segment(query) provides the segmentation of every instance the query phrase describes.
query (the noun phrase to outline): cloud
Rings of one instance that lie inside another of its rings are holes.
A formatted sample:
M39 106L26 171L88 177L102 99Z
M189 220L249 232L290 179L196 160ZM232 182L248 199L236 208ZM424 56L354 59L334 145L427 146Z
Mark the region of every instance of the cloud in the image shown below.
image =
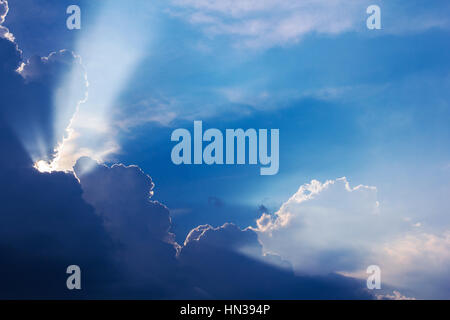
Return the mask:
M450 277L450 231L446 231L440 234L433 234L421 231L418 231L398 236L395 240L384 244L378 250L374 261L378 261L386 282L399 287L414 289L420 298L448 299L450 291L450 287L449 283Z
M298 1L294 0L281 2L273 0L258 1L254 0L239 1L235 0L216 1L202 0L174 0L174 6L179 10L175 12L192 23L201 26L206 33L213 35L232 35L240 39L246 46L255 47L267 47L298 42L309 33L336 34L353 30L359 21L357 12L363 8L362 2L351 2L339 0L327 1L323 0L317 1Z
M5 100L0 121L0 148L7 151L0 159L0 174L3 187L0 193L2 212L0 219L0 256L3 262L0 271L5 276L0 289L0 296L4 298L106 298L110 297L143 298L244 297L248 298L264 296L276 298L293 297L371 298L361 288L361 283L341 276L330 278L298 278L290 271L280 270L276 263L282 261L274 255L262 255L256 233L250 229L240 230L231 224L218 228L201 226L191 233L182 249L176 244L170 231L171 222L168 210L163 204L151 200L153 185L152 179L135 166L115 165L108 167L87 158L80 159L75 167L76 174L59 172L41 173L33 169L33 160L18 137L30 127L14 125L11 131L11 120L15 119L24 124L32 124L46 132L52 132L48 119L51 118L51 108L44 108L53 95L47 75L52 73L53 64L49 62L65 61L64 56L52 55L50 59L35 58L22 68L22 75L16 71L21 62L20 53L12 42L0 39L2 68L0 74L2 81L0 91ZM63 287L66 279L65 268L71 264L79 264L83 273L82 292L68 291ZM41 99L43 104L29 104Z
M147 175L137 166L125 166L121 164L116 164L110 167L102 165L87 157L83 157L78 160L74 168L75 173L80 181L82 187L84 191L84 196L85 200L96 208L99 215L103 216L106 222L107 228L114 234L122 232L124 230L133 230L131 237L140 237L147 234L157 239L172 242L172 235L168 233L171 222L168 209L159 202L150 200L153 194L152 190L154 186L151 177ZM141 236L138 230L142 232Z
M46 58L34 57L22 65L20 52L14 43L0 38L0 52L2 64L0 70L2 106L0 121L0 148L5 151L0 158L0 175L2 182L0 193L1 214L0 219L0 272L7 277L1 281L0 298L77 298L140 297L153 298L174 297L178 290L190 291L190 287L180 279L176 257L177 246L169 232L170 218L167 207L157 202L149 200L153 186L151 179L135 166L116 165L109 168L86 158L80 160L77 167L77 174L60 172L42 173L33 168L34 160L24 142L36 137L31 129L38 128L45 138L45 144L50 146L54 132L50 120L54 114L50 103L55 93L54 85L58 74L66 68L72 69L73 55L63 50ZM67 265L78 264L82 271L82 292L70 291L65 288Z
M225 250L240 252L246 252L255 257L262 255L262 248L257 239L257 234L250 229L240 230L235 224L227 223L222 226L217 228L214 228L208 225L202 225L195 228L188 234L184 243L184 248L188 248L199 245L211 246Z
M370 1L318 0L291 0L285 1L263 0L172 0L173 6L169 11L172 15L183 18L190 23L198 26L209 36L226 35L233 37L236 42L247 47L267 48L297 43L310 34L335 35L349 32L366 31L365 21L367 17L366 8L374 3ZM449 24L445 14L449 8L447 4L440 4L438 9L434 8L420 8L420 3L413 1L406 3L402 1L380 1L376 4L381 7L383 32L379 33L400 34L412 32L420 32L433 28L439 28L448 29Z
M428 262L419 269L411 268L410 275L421 278L430 264L441 275L448 263L448 235L418 234L414 237L399 237L399 229L412 227L399 217L386 217L377 201L375 188L366 186L351 188L346 178L322 183L315 181L304 186L272 216L264 213L258 221L257 228L241 229L230 223L217 227L202 225L191 230L182 247L177 244L171 231L171 221L168 207L152 199L154 186L151 178L136 166L115 165L107 166L89 158L80 158L75 167L75 174L60 172L42 173L33 169L35 153L45 158L51 154L56 141L61 138L53 123L55 101L65 101L56 83L76 81L80 86L67 96L61 121L65 129L83 95L87 79L76 55L62 50L43 58L33 57L23 64L21 53L11 39L0 39L0 70L2 105L0 121L0 148L5 151L0 158L0 175L3 187L0 191L1 216L0 223L0 273L5 276L0 291L0 296L6 298L106 298L110 297L141 298L287 298L327 298L332 299L373 298L365 289L365 282L334 273L338 271L355 273L377 254L392 257L378 260L384 269L400 272L395 266L403 264L406 269L422 260ZM82 293L65 290L65 268L70 264L80 264L84 275ZM122 65L124 74L116 74L120 90L131 69ZM223 8L236 16L249 14L244 1L238 10ZM113 59L101 67L114 68L117 61ZM6 15L6 2L1 0L2 18ZM74 147L72 157L84 154ZM117 98L107 95L109 105ZM101 94L93 102L106 98ZM71 69L69 79L64 76Z
M2 50L1 56L4 68L2 74L4 81L1 86L4 91L4 104L2 112L6 120L25 148L33 161L51 159L55 152L55 148L62 139L66 128L76 110L79 101L85 94L87 83L78 57L66 50L51 53L48 57L42 57L35 56L22 63L21 52L14 43L3 40L1 44ZM61 92L53 88L66 75L69 70L77 70L73 75L73 85L70 91ZM65 95L65 103L57 105L53 102L58 95Z
M54 141L54 129L51 121L55 113L51 106L55 92L54 85L68 68L72 70L76 59L70 52L62 51L54 53L45 58L35 57L23 64L21 60L21 53L15 44L5 39L0 39L0 57L2 62L0 70L2 105L0 121L0 148L5 151L0 158L0 175L2 182L0 193L1 214L0 219L0 246L1 272L4 276L0 290L1 298L65 298L145 296L149 297L162 296L164 291L157 282L145 281L146 288L140 288L142 284L134 282L134 274L123 261L123 244L129 244L132 231L115 234L105 226L105 221L83 197L82 186L73 174L60 172L41 173L34 169L34 151L39 151L40 140L45 152L38 155L51 154ZM65 287L67 265L78 264L82 270L82 292L69 291ZM168 230L158 224L149 234L157 237ZM153 204L154 209L167 219L166 207ZM148 259L155 258L155 250L159 246L147 247ZM149 193L143 181L141 194ZM167 246L172 249L171 256L175 261L175 251L172 245ZM68 98L66 108L74 107ZM144 253L140 248L130 252ZM127 201L132 201L130 197L122 196ZM125 181L118 181L119 185L125 185ZM155 232L161 226L160 232ZM138 228L132 230L137 233Z
M6 17L9 10L8 3L6 0L0 0L0 24L5 22L5 17Z
M8 1L4 0L0 0L0 38L4 38L12 42L16 41L12 33L10 33L8 28L7 28L2 25L4 22L9 10Z
M28 59L27 62L21 65L18 71L28 82L46 82L56 86L68 72L72 71L72 68L78 68L78 80L84 84L83 89L79 94L79 99L84 98L86 89L85 78L85 72L81 64L81 58L70 51L66 50L59 50L61 51L51 53L46 57L40 57L35 55Z
M216 228L206 225L199 226L190 232L180 252L179 257L182 266L190 271L191 283L204 298L227 299L283 299L370 299L371 295L364 289L365 283L337 275L329 275L321 277L297 276L291 270L289 264L276 255L262 254L262 247L255 232L249 228L242 230L233 224L228 223Z
M362 185L352 188L345 177L323 183L315 180L303 186L272 215L263 213L257 222L256 232L265 252L275 252L291 263L297 274L326 274L334 272L363 279L367 278L366 267L374 264L380 266L382 273L382 284L406 290L421 298L440 297L448 297L450 287L441 283L448 283L450 276L447 266L450 265L450 244L448 231L441 235L433 233L426 233L406 219L404 213L392 211L377 201L377 188Z
M23 76L16 71L21 62L20 54L14 44L4 39L0 39L2 68L0 74L3 84L0 88L5 104L0 122L0 148L9 151L0 158L0 175L4 186L0 193L0 202L2 207L0 241L1 269L7 277L0 290L0 296L7 298L39 298L52 297L105 298L109 297L144 298L259 298L372 298L364 289L364 282L338 275L324 276L296 276L285 261L275 254L263 254L257 233L250 229L241 230L230 223L220 227L200 226L190 233L183 247L176 244L170 231L171 221L168 209L161 203L151 200L153 185L152 179L136 166L115 165L108 167L88 158L79 159L75 167L75 175L61 172L41 173L32 168L33 160L18 138L29 127L14 126L15 130L11 130L11 118L31 123L44 131L53 132L48 120L52 113L50 108L43 108L53 95L47 74L52 74L53 65L69 58L57 54L48 60L36 58L22 69ZM65 290L65 268L71 264L79 264L86 276L82 293ZM31 104L29 99L42 99L42 104Z
M80 158L74 169L83 190L83 198L95 208L97 214L102 218L105 228L118 247L116 257L126 271L128 281L145 284L148 288L160 288L159 297L178 298L251 298L264 297L279 298L284 297L297 298L372 298L364 289L364 283L338 275L319 277L297 277L292 271L291 265L274 254L264 254L256 232L249 228L242 230L233 224L227 223L217 228L207 225L198 226L190 232L181 247L174 240L174 235L170 233L171 221L168 209L160 203L152 200L154 186L151 178L136 166L114 165L110 167L100 164L88 158Z
M39 162L38 168L43 171L70 171L78 158L86 156L102 161L111 160L112 155L120 150L117 134L120 127L127 127L133 119L114 124L113 117L118 98L126 88L133 73L137 70L139 63L146 54L145 49L152 34L142 31L149 30L148 26L149 14L148 5L144 5L145 9L133 7L124 10L120 2L100 4L92 24L87 24L88 32L79 33L75 42L74 62L53 84L51 101L47 101L46 106L54 108L51 123L56 138L51 146L51 156L41 155L36 157ZM35 67L25 66L18 70L30 80L36 72L44 71L51 72L52 68L42 66L49 64L60 64L63 60L53 55L45 58L33 57L25 64L33 64ZM163 121L162 116L148 114L149 120ZM111 29L110 24L114 19L116 28ZM64 50L56 54L61 55L64 51L68 57L68 51ZM51 7L46 12L54 12Z
M126 109L121 109L115 110L113 123L122 130L128 133L131 129L150 123L154 123L163 126L169 126L177 117L179 111L174 111L178 107L176 101L173 99L167 99L163 97L159 99L153 97L148 99L142 100L137 103L129 105Z
M314 180L308 184L302 185L296 193L272 216L265 212L257 221L257 231L265 249L271 252L277 252L292 263L297 271L302 272L324 274L335 271L345 270L357 267L360 256L365 254L367 248L376 239L384 221L380 215L376 195L377 191L375 187L361 186L351 188L346 178L330 180L324 183ZM351 230L347 227L351 225Z
M180 246L174 240L175 236L169 232L171 225L171 220L168 208L159 202L151 200L154 185L151 178L136 166L126 166L119 164L108 167L84 156L78 160L74 168L75 173L79 180L83 191L83 198L95 208L96 212L103 220L105 229L120 248L117 253L117 257L135 281L145 282L147 286L156 286L162 288L161 296L167 294L167 288L174 286L174 275L177 271L176 253Z
M394 290L392 294L378 295L377 294L377 299L380 300L416 300L416 299L412 297L408 297L402 294L398 291Z
M184 298L216 298L295 297L372 298L364 289L364 283L336 275L317 278L295 276L289 263L274 254L264 254L256 232L248 228L242 230L230 222L216 228L208 225L199 226L190 231L182 247L174 241L174 235L170 233L171 221L168 209L163 204L151 200L154 185L150 177L136 166L114 165L110 167L100 164L88 158L80 158L75 166L74 170L83 190L83 198L95 208L96 212L102 219L106 229L119 248L116 257L124 266L127 274L133 274L126 281L144 282L147 287L160 288L160 296ZM305 288L306 283L309 288L300 290L295 287Z
M33 70L34 61L27 65L27 69L35 71L29 81L16 71L21 63L21 53L15 44L5 39L0 39L1 66L0 70L2 105L0 121L0 148L4 151L0 160L0 175L2 183L0 194L1 213L0 218L0 271L4 277L0 290L0 298L45 298L56 297L65 298L104 297L119 293L111 289L117 284L120 272L115 263L113 255L115 245L103 226L100 218L95 214L94 209L82 199L82 190L76 178L71 174L61 173L43 174L33 168L34 161L29 149L38 138L43 138L46 146L52 139L51 119L53 111L47 106L53 94L49 84L59 68L50 62ZM71 292L65 289L66 267L72 264L77 264L86 272L83 281L83 292Z
M64 50L44 58L34 57L22 65L21 54L15 44L5 39L0 39L1 66L0 70L2 105L0 121L0 148L5 151L0 158L0 175L3 187L0 191L1 214L0 219L0 271L5 277L0 288L0 296L4 298L79 298L136 297L155 298L194 297L198 296L191 284L193 280L189 270L180 267L176 254L179 247L174 241L170 229L171 222L168 209L162 204L151 200L153 185L152 179L135 166L115 165L108 167L87 158L80 159L75 168L76 175L61 172L41 173L34 169L32 154L24 146L40 133L45 145L52 145L53 137L51 101L53 97L57 73L70 65L73 56ZM73 263L82 268L82 292L65 290L66 268Z

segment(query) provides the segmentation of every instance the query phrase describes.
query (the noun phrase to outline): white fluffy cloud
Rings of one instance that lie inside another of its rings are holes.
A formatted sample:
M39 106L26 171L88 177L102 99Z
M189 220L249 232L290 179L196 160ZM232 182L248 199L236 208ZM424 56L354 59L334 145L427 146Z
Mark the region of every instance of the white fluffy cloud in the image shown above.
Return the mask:
M412 292L415 297L429 298L434 297L445 297L450 292L448 282L450 278L450 231L439 234L428 233L407 219L403 213L390 210L377 201L377 188L362 185L352 188L345 177L323 183L314 180L310 183L302 186L274 215L264 214L257 220L257 232L265 251L278 254L292 264L297 273L324 274L335 272L364 279L367 277L366 268L373 264L380 266L382 274L382 283Z
M381 216L377 199L377 191L375 187L361 186L351 188L345 177L337 180L330 180L324 183L315 180L300 187L298 191L272 216L264 213L257 221L259 237L267 251L274 252L289 260L297 271L302 272L325 274L331 272L349 270L361 267L361 256L366 254L368 248L380 237L380 233L384 228L383 223L387 219Z

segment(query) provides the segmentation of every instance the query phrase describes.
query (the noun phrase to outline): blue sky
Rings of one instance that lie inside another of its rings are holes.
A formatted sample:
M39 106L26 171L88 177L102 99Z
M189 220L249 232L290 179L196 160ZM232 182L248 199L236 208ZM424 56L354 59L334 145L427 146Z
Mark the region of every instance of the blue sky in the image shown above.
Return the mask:
M355 267L337 263L331 271L357 277L368 256L383 257L391 283L418 297L449 297L448 288L417 289L422 283L411 285L380 251L405 249L405 243L419 247L428 239L434 239L438 247L422 247L421 255L405 258L409 264L429 254L440 255L435 265L422 268L442 271L442 278L447 277L450 247L448 241L449 219L450 132L448 123L450 118L449 4L445 1L408 1L286 1L280 6L276 2L179 0L150 2L17 0L9 2L9 12L3 25L13 34L25 64L32 66L31 56L44 57L65 48L79 56L87 78L87 100L80 105L70 127L76 134L68 137L60 151L60 169L71 169L79 157L88 156L106 164L138 165L155 183L153 198L168 207L175 239L180 245L193 228L207 223L216 228L229 221L242 228L255 227L264 248L272 250L293 264L297 271L317 273L284 250L297 250L294 239L302 229L286 228L286 234L293 234L291 239L280 238L279 243L264 243L266 230L286 227L280 221L292 196L314 179L323 183L346 177L352 187L363 185L376 187L376 202L382 213L378 238L373 244L356 249L348 243L367 242L366 237L358 238L349 229L365 229L360 223L336 233L336 238L349 239L338 247L317 245L314 229L310 230L311 250L329 252L329 260L342 251L349 252ZM280 170L276 176L259 176L259 166L176 166L171 161L170 133L177 128L193 129L193 120L202 120L205 128L278 128L280 132ZM66 128L68 124L64 107L78 90L78 73L73 71L63 74L53 85L54 127ZM82 11L82 30L67 30L65 10L69 4L78 4ZM383 30L366 29L366 7L371 4L380 5ZM340 207L338 201L330 206L325 193L316 206L331 212ZM273 215L273 226L263 228L256 223L264 213ZM361 205L359 198L345 203L351 211ZM319 232L335 234L334 226L329 226ZM61 143L60 134L54 138Z

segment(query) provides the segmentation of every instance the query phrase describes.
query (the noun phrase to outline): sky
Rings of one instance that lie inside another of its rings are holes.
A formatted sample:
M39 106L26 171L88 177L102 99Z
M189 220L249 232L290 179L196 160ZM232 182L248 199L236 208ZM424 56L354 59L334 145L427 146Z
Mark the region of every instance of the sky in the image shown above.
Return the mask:
M102 1L0 0L1 88L1 198L0 254L6 263L3 271L11 275L0 297L200 298L351 299L450 298L450 147L450 56L450 4L446 1L386 1L300 0L274 1L240 0ZM193 133L195 121L202 121L204 129L279 129L279 171L274 175L260 175L260 165L176 165L171 161L172 132L181 127ZM80 293L65 289L65 265L77 263L88 276ZM366 290L367 266L378 265L381 270L382 290ZM76 4L81 8L81 29L68 30L66 7ZM379 5L381 12L381 29L367 29L368 6ZM19 276L37 264L40 278Z

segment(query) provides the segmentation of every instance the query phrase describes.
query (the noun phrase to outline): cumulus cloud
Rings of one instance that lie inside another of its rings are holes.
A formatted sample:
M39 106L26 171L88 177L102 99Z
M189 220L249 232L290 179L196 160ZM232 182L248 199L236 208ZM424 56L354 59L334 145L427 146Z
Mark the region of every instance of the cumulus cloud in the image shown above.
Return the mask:
M51 93L43 83L26 84L24 79L16 71L20 61L20 53L14 43L0 38L0 51L2 66L0 71L2 104L0 123L0 148L4 151L0 160L0 175L2 183L0 194L1 211L0 220L0 271L3 275L0 296L4 298L15 298L76 297L97 296L103 287L115 284L116 269L112 257L113 242L102 226L101 220L95 214L93 208L82 199L81 187L73 175L64 173L42 174L33 169L33 161L23 143L21 132L38 128L47 129L50 112L45 106L45 102L49 101ZM85 279L86 291L76 294L64 290L65 270L70 264L78 264L81 268L90 270Z
M101 218L106 229L119 248L116 255L129 275L127 281L145 282L147 287L161 287L161 296L184 298L194 297L207 298L292 297L305 298L310 297L329 298L372 298L364 289L364 283L336 275L323 277L298 277L293 273L291 265L275 254L268 253L264 254L256 232L248 228L241 230L235 224L228 223L216 228L209 225L201 225L190 231L182 247L174 241L174 235L170 233L171 221L168 209L163 204L151 200L154 185L150 177L136 166L115 165L108 167L85 157L78 160L74 170L83 190L83 198L95 208L96 212Z
M55 152L55 148L61 140L70 121L77 108L78 102L85 94L87 83L79 59L71 52L64 50L52 53L47 57L42 57L35 56L22 63L21 52L14 43L2 41L2 50L0 54L4 65L2 86L5 93L2 111L3 115L20 140L33 161L51 159ZM69 91L62 92L55 90L55 86L70 70L77 70L73 75L73 85ZM64 104L55 104L55 98L63 94L66 98Z
M330 272L346 270L356 268L361 260L361 255L365 255L369 246L380 236L379 232L385 228L384 224L385 220L380 215L376 188L367 186L359 186L351 188L346 178L330 180L324 183L314 180L308 184L302 185L299 189L274 215L264 214L257 220L257 230L260 238L266 250L279 253L293 263L295 269L300 272L325 274Z
M51 123L53 134L51 143L47 146L48 137L42 137L42 133L31 133L35 137L39 137L39 141L33 141L32 147L39 146L39 154L32 157L40 162L37 167L42 171L70 171L78 158L85 156L104 161L120 149L117 134L122 126L127 127L131 119L122 123L113 123L113 110L121 93L126 87L129 79L146 53L145 49L150 35L143 32L145 23L148 22L148 10L134 7L124 11L119 2L108 2L101 6L96 15L88 33L78 33L75 43L75 51L78 55L65 50L51 54L47 57L33 57L18 66L19 73L29 81L41 85L45 84L43 71L49 73L54 80L51 85L52 95L45 103L46 108L53 108ZM163 121L162 116L147 114L149 121ZM54 68L64 65L66 61L66 67L63 74ZM111 20L117 20L114 29L109 28ZM6 16L7 9L2 11L2 16ZM58 78L51 73L58 71ZM115 19L120 11L121 19ZM69 58L73 58L73 63L69 65ZM33 6L31 2L23 7ZM17 10L21 11L22 6L18 5ZM6 9L8 3L2 1ZM39 81L34 81L36 77L40 77ZM137 122L142 118L136 116Z
M20 66L18 72L29 82L37 81L48 82L54 85L60 82L65 74L71 71L73 67L78 68L78 76L81 83L86 74L81 64L81 58L70 51L66 50L59 50L61 51L51 53L46 57L40 57L36 55L33 56ZM86 84L80 94L80 99L84 97Z
M52 54L46 58L34 57L22 65L21 53L15 44L5 39L0 39L0 71L2 104L0 122L0 148L4 151L0 160L0 175L3 186L0 193L1 213L0 220L0 271L3 276L0 294L1 298L50 298L121 297L128 296L137 289L130 282L130 273L126 273L122 263L117 261L119 244L105 227L104 221L82 197L82 188L73 174L58 172L43 174L33 168L33 151L40 151L40 141L47 155L52 152L53 132L52 119L54 112L50 106L54 95L52 85L58 78L75 60L72 54L64 51ZM75 292L65 289L66 267L72 264L78 264L83 271L82 292ZM152 289L158 292L160 288L149 285L147 295L152 296Z
M129 237L141 237L145 234L150 235L154 238L169 242L173 242L172 235L168 233L171 222L168 209L159 202L150 200L153 194L153 189L154 185L150 176L146 175L138 166L127 166L120 164L116 164L110 167L99 164L93 160L85 157L78 160L74 168L75 173L79 179L84 191L84 198L97 209L98 213L105 218L107 228L114 234L122 232L123 230L134 231ZM144 233L141 235L138 230Z
M125 208L115 201L116 210L109 218L101 214L83 198L87 196L76 177L71 173L55 172L42 174L33 168L35 150L40 156L52 154L55 141L53 118L58 113L52 109L54 97L59 95L54 86L68 69L73 70L78 61L72 53L62 50L44 58L34 57L22 63L21 53L16 44L6 39L0 39L0 70L2 105L0 121L0 148L5 151L0 158L0 175L3 186L0 193L1 212L0 223L0 257L2 261L0 270L4 277L0 291L0 297L7 298L129 297L133 296L162 297L171 284L161 285L148 277L141 277L142 283L135 281L134 269L147 267L150 261L157 267L156 259L167 268L166 275L171 275L170 267L175 267L175 250L173 244L161 245L163 234L167 234L168 214L164 206L151 202L147 208L134 203L134 210L145 209L161 215L160 224L152 224L157 219L145 221L150 225L147 232L147 239L152 237L159 240L144 242L139 247L132 234L140 236L139 230L145 229L144 219L128 223L125 227L132 228L127 232L115 229L119 218L113 214ZM112 196L127 204L128 213L136 213L131 210L132 202L149 195L151 183L144 179L139 180L140 175L129 168L121 168L127 172L121 175L119 170L112 170L116 175L118 185L127 186L129 191L137 191L131 188L134 177L136 187L142 189L138 196L122 195L110 188ZM66 268L72 264L80 265L82 272L82 292L65 290ZM72 95L66 95L66 105L60 106L69 110L66 126L75 109L76 101L83 92L84 76L82 68L78 74L82 90L72 93L77 99L70 100ZM131 270L122 252L129 252L132 258L137 260L140 254L146 257L145 263L135 263L136 268ZM171 258L169 264L157 250L170 253ZM88 189L91 201L97 195L94 188ZM95 204L102 208L100 199ZM85 176L87 183L89 187L89 176ZM146 245L146 252L141 248Z
M369 299L373 297L366 291L363 282L337 275L319 276L321 277L296 276L288 264L276 255L269 254L263 255L262 247L255 232L249 228L242 230L233 224L228 223L216 228L206 225L200 226L192 230L187 237L179 255L182 266L190 271L190 282L204 298L229 299L243 299L247 298L262 299Z
M151 178L136 166L125 166L121 164L117 164L110 167L100 164L90 158L84 157L77 161L74 170L83 190L83 198L95 208L97 214L102 218L105 228L120 248L117 255L119 259L134 276L137 281L146 281L162 287L170 287L177 267L176 254L179 245L175 242L173 234L169 232L171 225L171 220L168 208L159 202L151 200L154 185Z
M237 252L245 253L254 257L262 256L262 248L257 239L257 234L253 231L249 229L241 230L235 225L230 223L226 223L222 227L214 228L208 225L201 225L191 231L186 238L184 245L185 250L191 250L189 248L200 245L209 246L226 250Z
M263 213L257 221L256 231L265 251L275 252L291 263L298 274L325 274L335 272L363 279L367 278L366 269L369 265L379 265L382 271L383 284L404 288L413 292L415 296L424 298L437 297L447 297L450 291L447 285L442 285L442 279L450 279L448 270L450 253L449 236L448 231L442 235L425 233L405 218L403 213L387 210L377 201L377 188L362 185L352 188L345 177L323 183L314 180L310 183L304 185L272 215Z
M0 222L0 271L6 278L1 281L0 296L4 298L17 298L76 297L80 298L135 297L173 297L177 290L188 291L190 287L178 278L176 255L177 246L168 231L170 227L170 218L166 206L150 199L153 184L151 179L135 166L128 167L117 165L110 168L98 164L90 159L80 159L77 168L78 178L71 173L55 172L42 174L33 168L34 161L22 140L24 133L35 127L48 134L49 142L53 131L50 120L53 112L49 106L55 93L52 89L53 77L65 67L69 68L74 56L64 51L52 54L46 58L35 57L21 65L21 55L14 43L0 38L0 52L2 64L0 71L1 84L0 91L3 100L0 121L0 146L5 152L0 159L0 175L3 187L0 193L1 213ZM82 292L68 291L65 287L67 265L78 264L82 270ZM34 138L32 132L25 137Z

